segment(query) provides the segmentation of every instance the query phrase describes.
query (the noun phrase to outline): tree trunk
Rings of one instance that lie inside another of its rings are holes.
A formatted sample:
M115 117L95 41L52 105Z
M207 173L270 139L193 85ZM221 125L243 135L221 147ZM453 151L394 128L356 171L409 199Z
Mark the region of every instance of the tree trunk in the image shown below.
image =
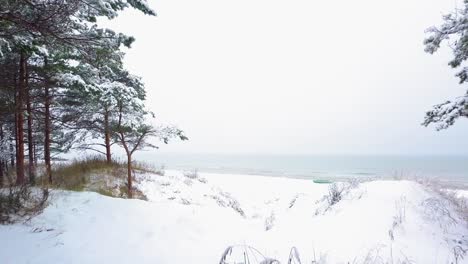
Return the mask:
M111 157L110 135L109 120L109 112L106 108L104 115L104 127L105 139L106 157L107 163L109 164L112 162Z
M46 76L45 80L44 91L45 100L44 104L45 108L45 115L44 120L45 124L44 135L44 159L46 167L46 175L48 179L49 183L52 183L51 161L50 144L51 144L50 139L51 130L50 107L50 103L49 86L48 79ZM44 59L45 67L47 67L47 58Z
M15 166L15 162L17 157L18 148L17 150L18 143L17 136L17 114L15 110L14 112L14 116L13 129L12 127L13 133L13 138L11 138L10 149L10 154L11 152L10 159L11 168L12 170ZM18 85L17 79L17 74L16 70L13 77L14 83L14 104L16 108L17 103Z
M3 181L5 169L4 166L5 161L4 161L3 157L1 158L0 159L0 188L3 187ZM3 127L1 124L0 127L0 139L3 143L4 135L3 131ZM1 152L5 151L4 146L3 144L2 147L0 149Z
M0 159L0 188L4 186L4 182L3 184L4 180L3 180L4 178L4 174L5 170L4 165L4 160Z
M132 177L132 157L133 151L130 150L125 140L124 132L122 130L122 115L123 109L122 104L123 103L119 102L119 115L118 122L120 138L121 143L127 155L127 176L128 184L127 182L128 192L128 198L133 198Z
M17 111L17 133L18 147L16 167L17 169L16 185L24 184L25 179L24 174L24 131L23 124L24 122L23 105L25 94L26 85L25 80L26 61L25 57L24 52L21 52L20 57L19 85L18 86L19 92L18 90Z
M132 179L132 164L131 166L132 161L131 154L127 153L127 158L128 158L127 162L127 166L128 188L128 198L133 198L133 194Z
M15 165L15 155L13 154L15 149L15 146L14 148L13 143L10 143L10 154L11 152L10 158L10 162L12 169Z
M26 86L28 86L26 97L27 111L27 125L28 131L27 129L28 145L28 163L29 181L32 185L33 184L35 183L35 177L34 158L34 154L33 149L34 151L33 142L33 124L31 106L31 99L30 101L31 93L31 88L29 87L28 78L29 78L27 68L26 66Z
M15 142L14 149L15 156L14 161L12 164L12 165L16 165L16 161L18 160L18 148L19 144L18 139L18 115L15 110L15 114L14 131L14 138ZM16 107L18 99L18 96L16 91L15 98L15 107ZM18 87L16 87L16 90L18 90ZM16 166L15 167L16 169Z
M33 142L33 146L34 160L34 165L36 168L38 164L37 149L37 144L34 140Z

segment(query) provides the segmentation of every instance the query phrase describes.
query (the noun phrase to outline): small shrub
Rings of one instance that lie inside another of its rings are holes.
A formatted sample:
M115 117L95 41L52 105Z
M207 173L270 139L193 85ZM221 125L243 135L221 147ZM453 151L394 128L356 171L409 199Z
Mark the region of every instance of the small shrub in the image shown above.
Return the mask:
M292 208L295 204L297 200L299 197L299 195L297 195L290 201L289 206L289 208Z
M458 197L455 192L452 192L443 190L439 190L439 194L451 204L455 208L459 215L465 223L467 226L468 224L468 199L464 197Z
M218 205L224 207L229 207L231 208L238 213L243 217L245 217L245 213L241 207L239 202L228 193L224 192L220 192L219 195L212 195L208 196L215 200Z
M97 190L98 193L102 195L111 197L115 197L114 192L113 194L112 190L107 189L103 188L101 188Z
M424 209L424 213L427 218L432 220L438 222L440 227L446 230L448 227L457 223L457 219L452 214L450 208L451 206L450 201L437 197L432 197L423 201L421 205Z
M120 187L119 185L119 189L120 197L122 198L126 198L128 194L127 185L121 185Z
M191 171L186 171L182 174L186 177L190 179L197 179L198 177L198 172L197 170L193 170Z
M167 181L162 182L158 183L162 186L170 186L171 184L171 182Z
M190 205L191 204L190 200L183 198L181 198L181 203L185 205Z
M271 212L270 216L265 219L265 231L267 231L273 228L275 220L276 219L275 216L274 212Z
M183 181L185 185L186 184L187 186L191 186L193 183L193 182L189 177L188 179L186 179Z
M331 206L337 203L342 199L342 195L344 191L344 188L335 183L334 183L329 186L329 193L327 197L327 199L329 206Z
M455 261L455 264L458 264L459 262L459 261L463 260L468 251L468 250L463 248L459 245L458 245L453 248L453 253Z
M205 178L198 178L198 181L205 184L209 181Z
M116 196L112 191L112 194L108 196L115 197L124 198L128 198L128 195L127 186L125 183L124 185L120 185L118 188L118 194ZM138 189L134 187L133 190L133 199L138 199L147 201L148 199L144 193Z
M7 188L0 189L0 224L10 224L22 220L27 220L40 213L45 208L49 193L48 189L31 188L29 185L23 185L19 186L11 186Z
M434 192L440 196L441 200L456 211L457 215L460 216L461 220L464 221L465 225L468 225L468 198L462 197L458 197L456 192L453 190L460 189L460 186L444 183L441 182L435 179L429 179L421 178L416 180L416 181L430 191Z
M359 185L361 182L361 180L357 178L351 178L347 180L347 184L348 183L350 188L355 188L359 187Z
M394 218L393 227L395 227L402 224L406 217L406 211L407 201L405 196L403 196L399 199L401 200L395 201L396 216L395 214Z

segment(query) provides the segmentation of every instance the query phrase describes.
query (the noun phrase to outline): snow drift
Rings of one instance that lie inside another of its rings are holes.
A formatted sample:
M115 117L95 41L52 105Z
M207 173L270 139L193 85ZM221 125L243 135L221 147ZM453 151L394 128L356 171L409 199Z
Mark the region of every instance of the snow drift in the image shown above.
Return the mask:
M462 211L447 198L414 181L375 181L360 183L338 183L331 188L329 184L316 184L308 180L242 175L231 175L200 173L188 174L170 170L165 176L148 173L138 174L138 188L145 193L148 201L113 198L90 192L53 191L50 205L38 216L26 223L4 226L0 226L0 263L219 263L222 254L230 245L248 245L258 250L264 255L286 263L290 248L297 247L303 263L407 263L468 263L468 227ZM335 191L340 191L338 199L331 199Z

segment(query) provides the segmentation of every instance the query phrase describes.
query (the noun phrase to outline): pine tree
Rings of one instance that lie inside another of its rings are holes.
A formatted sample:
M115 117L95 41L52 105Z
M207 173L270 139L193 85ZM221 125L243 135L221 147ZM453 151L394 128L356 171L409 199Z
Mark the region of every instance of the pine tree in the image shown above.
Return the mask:
M65 115L68 120L73 120L74 127L81 129L81 134L80 138L83 142L78 147L79 149L92 150L105 155L107 162L111 163L111 147L115 142L112 141L110 124L115 117L116 105L114 98L114 93L119 91L119 87L130 83L138 92L134 94L139 100L144 100L144 88L139 78L131 75L123 68L123 53L118 50L121 45L128 45L132 42L116 38L107 38L115 40L105 44L107 45L95 49L94 59L92 62L82 61L74 68L77 75L79 75L83 83L73 89L68 89L67 104L74 106L67 109Z
M16 165L16 182L22 185L25 181L25 153L27 149L29 181L35 182L34 163L37 158L37 150L43 148L47 176L52 182L51 167L52 153L70 149L79 128L71 126L73 120L67 120L64 113L71 101L67 96L68 91L74 89L81 78L71 70L73 60L92 61L98 51L111 47L112 53L117 53L121 45L129 46L133 38L104 29L99 28L96 23L98 17L115 18L121 10L131 7L149 15L155 14L147 5L145 0L92 0L88 1L74 0L53 0L49 1L35 0L0 0L0 62L5 69L9 66L13 74L0 76L0 90L13 91L11 97L1 95L7 106L14 105L0 117L1 122L10 122L14 140L10 142L10 151L14 149L15 157L10 163ZM33 131L38 128L44 131Z
M178 138L181 140L188 140L183 131L178 128L173 126L159 127L156 128L151 125L146 123L147 120L145 118L149 113L144 110L139 102L123 97L116 97L118 113L118 117L113 127L114 135L116 137L117 141L124 149L127 156L127 189L129 198L133 198L132 159L133 154L137 151L148 147L155 148L158 147L148 142L149 138L155 137L166 144L173 138ZM125 95L127 93L121 93L121 95Z

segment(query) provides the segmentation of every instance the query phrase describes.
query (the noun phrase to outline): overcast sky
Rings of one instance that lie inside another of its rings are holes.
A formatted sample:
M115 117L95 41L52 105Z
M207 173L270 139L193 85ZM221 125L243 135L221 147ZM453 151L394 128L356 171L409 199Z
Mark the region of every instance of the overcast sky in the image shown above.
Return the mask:
M142 76L148 91L148 107L156 113L159 121L176 124L186 131L191 141L164 146L162 152L206 153L341 154L468 154L468 120L461 120L449 130L437 132L432 128L421 127L425 112L433 105L463 94L466 88L458 84L454 71L446 65L451 55L448 47L433 56L424 52L423 41L426 27L441 24L441 16L457 7L454 0L359 0L355 1L341 0L149 0L150 5L158 12L158 17L148 17L133 11L127 11L111 24L114 29L134 36L136 41L126 57L126 67L135 74Z

